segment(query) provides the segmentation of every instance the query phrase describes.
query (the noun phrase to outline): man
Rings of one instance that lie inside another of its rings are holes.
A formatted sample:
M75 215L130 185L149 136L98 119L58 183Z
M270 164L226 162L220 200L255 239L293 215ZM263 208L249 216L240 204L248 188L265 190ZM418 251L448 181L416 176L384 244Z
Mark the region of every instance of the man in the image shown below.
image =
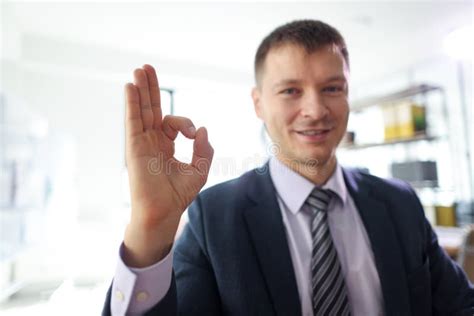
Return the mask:
M348 97L349 58L344 40L336 29L320 21L304 20L283 25L267 36L258 48L255 60L256 87L251 91L256 113L264 123L278 151L264 167L248 172L239 178L198 193L206 181L213 154L205 128L196 129L188 118L168 116L162 119L158 83L154 69L147 65L135 71L135 84L127 84L126 151L131 189L132 214L120 252L121 258L104 307L104 314L193 315L474 315L474 290L459 267L449 259L439 246L435 235L425 218L420 202L411 188L402 182L384 180L355 171L344 169L337 163L335 151L346 130L349 112ZM195 141L191 165L174 160L174 140L179 132ZM171 252L180 216L191 202L188 224ZM162 172L149 172L149 164L159 165Z

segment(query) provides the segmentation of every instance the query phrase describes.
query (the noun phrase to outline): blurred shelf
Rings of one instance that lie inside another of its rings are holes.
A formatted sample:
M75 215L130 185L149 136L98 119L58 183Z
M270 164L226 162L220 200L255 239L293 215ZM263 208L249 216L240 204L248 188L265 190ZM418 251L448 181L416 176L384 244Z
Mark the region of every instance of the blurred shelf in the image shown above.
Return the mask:
M424 84L419 84L397 92L380 96L371 97L351 102L351 112L358 112L370 107L375 106L383 106L387 104L391 101L403 99L418 95L427 93L433 91L443 91L442 87L432 85Z
M366 148L384 146L405 143L415 142L424 140L427 141L432 141L437 139L441 137L437 136L429 136L423 133L410 138L396 139L388 141L378 143L356 144L341 145L341 148L346 149L362 149Z
M433 190L435 189L439 189L439 184L438 180L421 180L419 181L408 181L411 186L415 189L428 189L428 188Z
M423 185L419 185L421 186L415 186L412 188L416 190L418 194L420 194L425 190L429 191L431 193L435 192L435 193L439 194L443 194L449 196L454 196L455 192L453 187L446 187ZM428 181L431 182L433 181Z

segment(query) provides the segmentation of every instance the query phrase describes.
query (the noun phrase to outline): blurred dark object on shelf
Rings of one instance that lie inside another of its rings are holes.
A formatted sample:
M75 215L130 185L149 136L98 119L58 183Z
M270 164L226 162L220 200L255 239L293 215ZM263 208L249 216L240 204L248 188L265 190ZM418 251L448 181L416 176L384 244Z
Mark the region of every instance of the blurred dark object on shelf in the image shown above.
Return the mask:
M346 131L346 132L342 140L341 144L344 145L353 145L355 142L355 132L353 131Z
M460 226L468 225L474 223L474 201L472 200L470 201L457 201L456 204L456 211L458 222Z
M437 168L436 161L407 161L409 162L391 163L391 172L393 177L406 181L413 186L418 188L425 187L437 187L438 185Z

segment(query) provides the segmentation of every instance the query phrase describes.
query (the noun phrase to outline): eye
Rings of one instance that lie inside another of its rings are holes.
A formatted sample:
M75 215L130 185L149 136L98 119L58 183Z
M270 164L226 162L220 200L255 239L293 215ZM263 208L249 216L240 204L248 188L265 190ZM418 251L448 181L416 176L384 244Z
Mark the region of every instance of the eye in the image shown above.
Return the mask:
M298 90L295 88L288 88L280 92L283 94L290 95L294 95L298 93Z
M330 86L323 89L324 92L328 92L332 94L334 94L344 91L344 88L341 86Z

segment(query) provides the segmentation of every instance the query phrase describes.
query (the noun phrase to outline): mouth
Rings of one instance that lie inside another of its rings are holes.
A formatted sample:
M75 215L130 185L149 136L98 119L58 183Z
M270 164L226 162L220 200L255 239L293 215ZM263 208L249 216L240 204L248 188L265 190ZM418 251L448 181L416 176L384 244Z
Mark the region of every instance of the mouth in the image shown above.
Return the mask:
M308 142L321 142L326 140L331 130L330 128L326 129L313 129L297 130L296 133L300 139L301 139Z

